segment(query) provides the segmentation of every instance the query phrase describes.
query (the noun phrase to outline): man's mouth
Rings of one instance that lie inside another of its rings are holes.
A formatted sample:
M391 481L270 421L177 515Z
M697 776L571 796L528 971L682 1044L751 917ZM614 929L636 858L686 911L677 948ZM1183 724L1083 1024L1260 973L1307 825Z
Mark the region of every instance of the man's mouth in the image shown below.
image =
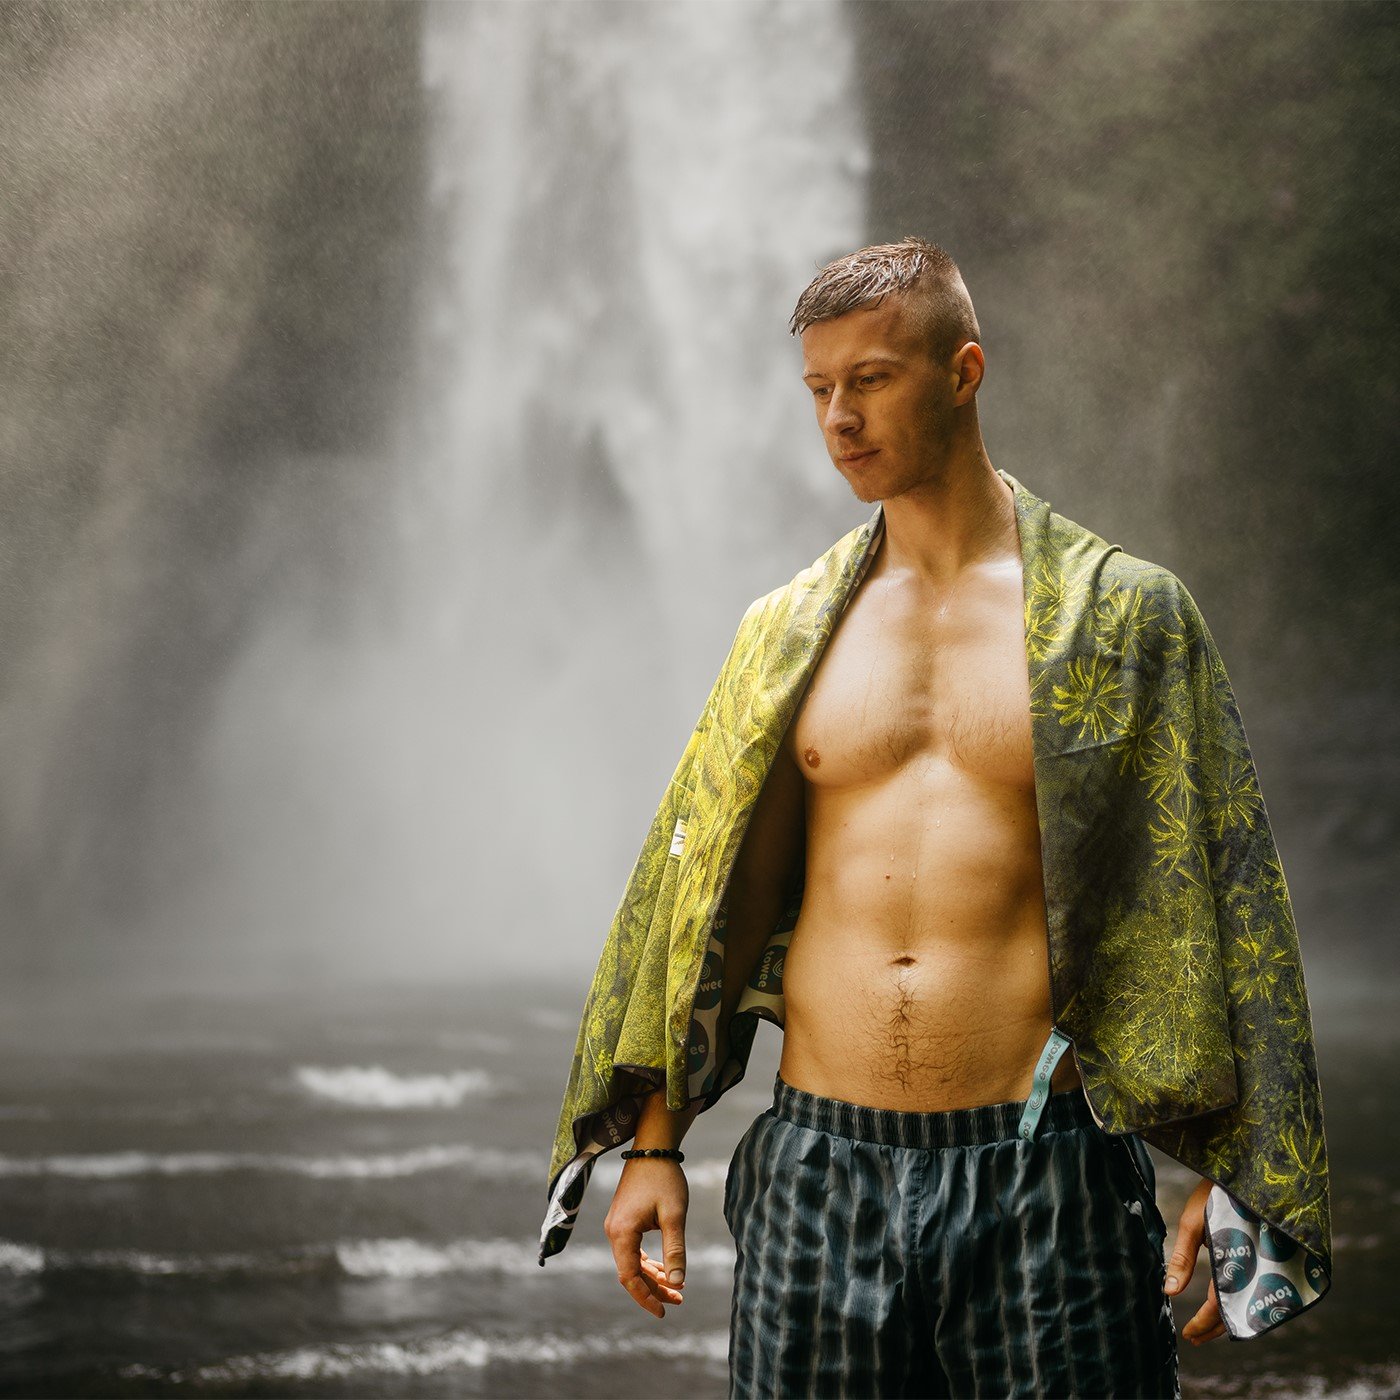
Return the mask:
M849 463L861 460L873 454L879 449L870 449L865 451L851 454L840 455L840 461Z

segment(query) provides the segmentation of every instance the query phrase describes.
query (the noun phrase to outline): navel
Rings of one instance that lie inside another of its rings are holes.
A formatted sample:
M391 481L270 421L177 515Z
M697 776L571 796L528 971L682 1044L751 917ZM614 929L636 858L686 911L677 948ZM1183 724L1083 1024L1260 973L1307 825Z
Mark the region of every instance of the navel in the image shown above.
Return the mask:
M914 965L918 959L911 955L902 955L892 960L892 965L906 967Z

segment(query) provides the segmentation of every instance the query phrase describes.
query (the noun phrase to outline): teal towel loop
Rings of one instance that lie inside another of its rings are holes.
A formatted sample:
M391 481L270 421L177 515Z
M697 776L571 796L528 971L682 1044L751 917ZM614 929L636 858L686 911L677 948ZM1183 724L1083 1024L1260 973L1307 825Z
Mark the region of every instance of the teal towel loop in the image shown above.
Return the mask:
M1045 1104L1050 1096L1050 1083L1055 1067L1064 1051L1072 1042L1057 1029L1052 1029L1036 1066L1031 1093L1027 1101L1018 1128L1018 1137L1029 1142L1033 1139Z

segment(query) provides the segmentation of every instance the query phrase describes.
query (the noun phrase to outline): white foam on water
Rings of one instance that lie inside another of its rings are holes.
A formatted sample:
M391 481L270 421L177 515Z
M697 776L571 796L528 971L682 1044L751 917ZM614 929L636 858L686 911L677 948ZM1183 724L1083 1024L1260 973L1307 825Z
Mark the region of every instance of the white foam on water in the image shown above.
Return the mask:
M1346 1251L1374 1249L1383 1247L1386 1242L1386 1236L1376 1233L1359 1236L1353 1236L1345 1234L1334 1235L1332 1242L1334 1254Z
M543 1154L525 1151L514 1152L463 1144L427 1146L398 1153L307 1157L293 1154L200 1152L159 1154L137 1151L33 1157L0 1157L0 1177L9 1176L93 1178L104 1179L152 1175L204 1175L244 1170L290 1174L322 1179L366 1179L404 1177L437 1170L457 1170L492 1179L542 1178L548 1167Z
M308 1260L250 1253L233 1253L168 1256L129 1250L96 1250L92 1251L50 1251L48 1261L49 1269L75 1269L126 1272L144 1276L221 1276L231 1273L283 1273L305 1271Z
M1243 1390L1239 1378L1201 1376L1192 1380L1192 1393L1204 1400L1220 1399L1247 1400L1251 1397L1286 1397L1290 1400L1393 1400L1400 1392L1400 1364L1387 1363L1358 1367L1356 1375L1342 1381L1320 1376L1294 1373L1284 1376L1273 1373L1257 1374L1249 1377Z
M161 1254L139 1250L62 1250L0 1240L0 1272L15 1274L69 1271L105 1271L148 1277L217 1277L233 1273L275 1276L310 1272L332 1264L349 1277L408 1279L460 1274L518 1274L525 1268L533 1278L538 1256L537 1239L463 1239L441 1243L405 1238L362 1238L288 1252L248 1252ZM574 1244L548 1262L548 1273L611 1275L616 1269L611 1252L605 1245ZM688 1250L688 1270L722 1274L733 1270L733 1246L705 1245ZM647 1252L654 1257L660 1252L658 1244Z
M380 1109L420 1109L457 1107L467 1096L492 1093L497 1087L492 1075L478 1069L415 1075L400 1075L378 1065L368 1067L352 1066L335 1067L301 1066L293 1073L298 1086L313 1097L352 1107Z
M538 1241L502 1239L461 1240L440 1246L410 1239L369 1239L343 1243L335 1247L336 1256L343 1270L352 1276L409 1278L454 1273L516 1273L525 1265L537 1267ZM606 1246L575 1244L549 1260L545 1272L613 1274L617 1269L611 1252ZM687 1271L727 1272L733 1269L735 1258L733 1247L701 1246L687 1251ZM654 1257L659 1251L659 1245L647 1252Z
M1362 1373L1355 1378L1323 1390L1321 1394L1325 1400L1391 1400L1400 1393L1400 1364L1393 1364L1362 1367Z
M0 1272L15 1274L26 1274L42 1272L45 1267L45 1252L42 1248L6 1241L0 1241Z
M661 1336L632 1332L591 1337L550 1334L494 1337L464 1330L420 1342L325 1345L239 1356L214 1365L175 1371L139 1364L122 1367L118 1375L127 1380L157 1379L174 1383L239 1383L270 1380L313 1380L377 1374L419 1376L497 1365L564 1366L588 1360L644 1355L697 1360L720 1370L726 1368L728 1339L726 1332L676 1333Z

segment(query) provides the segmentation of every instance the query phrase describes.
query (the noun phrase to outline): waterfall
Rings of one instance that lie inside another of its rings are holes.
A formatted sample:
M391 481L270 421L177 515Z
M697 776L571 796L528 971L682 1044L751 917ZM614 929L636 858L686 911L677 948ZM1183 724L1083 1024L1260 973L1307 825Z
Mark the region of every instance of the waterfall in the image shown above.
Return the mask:
M294 432L303 384L288 386L282 430L250 465L217 431L238 363L257 366L281 297L336 328L373 300L313 279L276 286L277 241L301 191L316 199L317 151L232 81L201 107L195 67L171 69L170 116L135 122L115 99L91 125L92 171L111 139L137 174L238 161L262 219L245 230L231 212L165 214L163 184L93 186L94 206L145 222L66 221L74 260L127 291L131 346L154 342L163 354L117 395L133 412L68 564L55 559L41 645L11 665L0 737L12 762L0 823L8 837L0 883L34 921L21 954L32 967L169 986L304 985L336 976L457 977L528 963L591 963L642 835L743 609L867 515L826 459L785 324L794 300L820 263L863 242L866 157L847 12L834 3L523 3L483 0L415 11L428 130L369 85L350 160L323 162L342 196L359 160L425 162L394 188L426 192L419 239L377 245L387 260L407 246L414 266L380 269L415 297L406 327L367 352L375 381L399 385L398 406L328 443ZM321 43L322 7L253 9L242 34L285 62ZM68 277L56 326L92 326L72 343L104 346L105 283ZM352 6L323 32L342 51L329 74L390 67ZM169 227L209 254L177 297L151 276ZM218 69L225 39L190 10L186 38ZM120 32L133 54L157 54L144 12L130 11ZM334 142L333 104L306 102L305 131ZM319 411L356 391L332 380ZM81 45L52 72L91 60ZM56 76L49 101L70 101Z
M717 621L703 585L773 539L811 500L845 499L812 421L786 320L797 293L824 259L860 243L867 158L852 90L853 47L839 6L800 4L445 4L431 7L424 28L424 73L433 108L429 185L436 246L424 308L424 357L412 455L419 465L411 513L441 529L449 551L483 526L576 552L571 568L619 542L637 554L644 586L656 590L664 616L682 634ZM751 577L777 585L760 560Z
M421 359L400 442L400 625L412 668L436 657L431 684L444 688L424 729L476 796L455 857L472 926L551 947L550 932L575 931L589 959L661 789L743 610L867 514L830 465L800 375L800 348L786 327L795 298L823 261L861 245L868 157L854 87L854 44L837 3L489 3L431 6L424 23L423 73L430 100L430 250L422 286Z

